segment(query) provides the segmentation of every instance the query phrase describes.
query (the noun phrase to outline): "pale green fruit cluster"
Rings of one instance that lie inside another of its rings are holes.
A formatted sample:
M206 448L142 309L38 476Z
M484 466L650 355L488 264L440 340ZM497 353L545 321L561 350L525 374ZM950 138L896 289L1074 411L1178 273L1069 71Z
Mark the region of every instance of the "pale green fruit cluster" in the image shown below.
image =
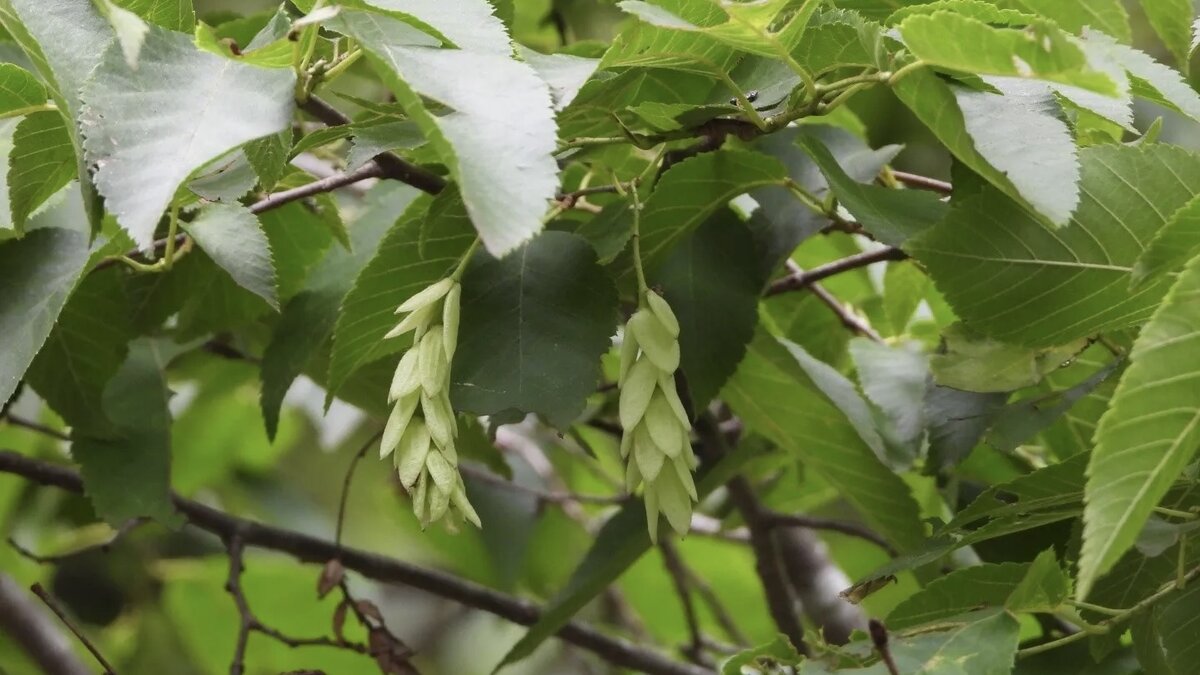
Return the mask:
M631 491L643 483L649 533L652 541L657 541L657 529L660 512L665 515L672 528L683 535L690 527L693 503L698 498L691 471L698 465L689 439L690 423L677 392L673 375L679 365L678 322L666 299L647 289L643 305L629 320L625 329L621 351L619 385L619 417L624 430L620 450L627 463L626 476L627 487Z
M457 421L449 400L450 364L457 344L461 291L460 283L447 277L414 295L396 310L397 314L408 314L386 337L390 339L413 331L413 346L404 353L396 369L389 393L389 400L394 406L383 433L380 451L381 459L391 454L402 484L412 497L415 514L424 527L448 515L480 525L479 517L467 498L464 483L459 471L455 442L458 432Z

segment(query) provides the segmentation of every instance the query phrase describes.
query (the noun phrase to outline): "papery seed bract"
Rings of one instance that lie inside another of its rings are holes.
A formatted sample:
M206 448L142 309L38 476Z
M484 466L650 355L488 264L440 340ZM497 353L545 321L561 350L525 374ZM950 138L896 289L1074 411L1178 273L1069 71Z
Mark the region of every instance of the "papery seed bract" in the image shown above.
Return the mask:
M444 385L448 375L448 366L442 346L442 331L439 326L430 328L419 344L419 363L418 367L423 390L431 396L436 395Z
M384 340L394 338L414 330L427 326L438 314L435 307L425 307L407 316L395 327L384 336Z
M430 448L431 439L423 419L415 417L410 423L397 449L397 460L396 469L402 485L410 489L422 474Z
M665 459L665 455L657 447L643 425L638 425L634 431L633 454L644 481L648 483L653 483L661 470Z
M685 431L666 400L666 395L657 387L652 396L641 422L647 429L656 446L664 453L671 457L679 456L680 444Z
M672 337L678 338L680 331L680 327L675 314L666 300L653 291L648 291L646 295L647 304L664 327Z
M448 362L452 362L454 353L456 350L459 326L461 295L461 285L455 283L447 293L444 301L442 322L443 326L443 346Z
M418 351L410 348L404 354L397 365L389 391L389 402L392 402L414 391L420 386L420 382L417 371L418 359Z
M622 341L620 351L618 385L623 385L628 377L628 373L636 361L639 349L636 338L631 330L626 327L622 334Z
M440 452L435 449L428 453L425 466L438 488L447 492L453 487L457 474L456 469L449 464Z
M398 314L415 311L429 306L441 299L456 284L452 278L444 278L432 284L410 297L396 309L395 313Z
M399 444L416 409L419 399L419 395L411 394L396 402L390 415L381 438L380 453L381 459L391 453Z
M628 325L632 330L643 353L647 357L661 370L667 373L672 373L678 368L680 356L678 341L672 336L653 313L647 310L640 310L629 320Z
M623 428L628 432L640 421L646 409L655 390L658 373L653 364L647 360L643 359L638 361L630 371L629 376L620 388L618 406L619 418Z

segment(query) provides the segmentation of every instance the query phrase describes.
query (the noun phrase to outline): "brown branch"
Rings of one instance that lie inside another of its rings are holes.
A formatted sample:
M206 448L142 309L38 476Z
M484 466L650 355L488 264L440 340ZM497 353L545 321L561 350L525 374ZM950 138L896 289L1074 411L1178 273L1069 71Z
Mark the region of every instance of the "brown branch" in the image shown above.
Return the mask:
M325 646L343 649L363 654L369 654L367 647L363 645L322 636L315 638L294 638L261 623L250 607L241 584L241 577L244 570L244 545L240 536L235 532L225 539L229 560L229 571L225 588L233 598L239 614L239 625L234 654L230 668L230 675L242 675L245 671L245 661L250 633L258 632L292 648L306 646Z
M803 630L796 609L792 590L787 581L782 568L776 543L771 533L772 529L761 520L764 511L749 482L743 476L738 476L728 482L726 486L731 500L745 521L750 533L750 544L755 556L755 568L761 582L768 608L778 630L791 641L792 645L802 654L809 655L809 649L803 638ZM716 421L711 414L705 413L698 418L695 425L703 445L704 454L709 457L718 457L726 453L726 443Z
M892 557L896 557L898 553L893 546L880 535L861 524L833 519L781 513L764 509L760 512L760 521L764 527L778 528L799 527L817 530L834 531L868 541L883 549Z
M338 556L346 568L383 583L407 585L501 617L520 625L531 626L541 618L542 608L535 604L451 575L371 552L340 546L332 541L234 516L194 501L173 495L174 504L193 526L217 535L227 541L236 534L244 546L269 549L290 555L301 561L320 565ZM659 653L607 635L576 621L570 621L556 633L563 640L594 653L615 665L656 675L712 675L712 671L690 664L674 661ZM83 491L82 481L77 472L9 451L0 451L0 472L19 475L38 483L78 493Z
M430 194L437 194L445 188L447 181L440 176L408 162L391 152L385 152L376 156L371 164L378 164L384 177L400 181ZM329 126L339 126L352 122L348 117L324 101L311 95L307 100L300 104L301 109Z
M869 633L875 648L878 652L890 675L901 675L899 670L890 651L888 633L886 628L883 623L875 619L871 619L868 624Z
M835 313L842 325L853 332L876 342L883 342L882 336L877 332L865 321L840 302L837 297L832 294L819 283L813 282L808 287L810 292Z
M24 588L7 575L0 573L0 629L44 672L59 675L92 675L92 671L82 663L68 637L45 611L33 601Z
M270 194L247 207L252 213L257 214L281 207L289 203L315 195L334 191L338 189L367 179L387 177L387 173L378 163L370 162L354 171L339 173L290 189Z
M350 489L356 468L369 449L382 437L383 431L381 430L372 435L363 445L350 462L343 480L342 490L340 495L335 534L335 544L341 546L344 522Z
M116 671L92 642L73 622L50 594L38 582L31 586L31 591L42 601L77 638L103 668L105 675L116 675Z
M694 662L706 666L712 666L711 661L704 653L704 640L690 589L688 571L673 543L665 539L658 543L665 569L670 577L680 602L690 637L690 643L682 650L685 656Z
M470 464L462 463L459 467L461 472L466 476L470 476L474 480L529 495L544 503L559 504L570 503L612 505L622 504L628 501L629 495L595 495L556 491L547 491L523 485L506 479L482 468Z
M952 194L953 187L950 183L921 175L892 170L891 174L897 181L909 187L927 190L946 195Z
M909 256L901 250L891 246L877 250L857 254L798 273L792 273L771 283L764 294L769 297L780 293L807 288L814 283L847 271L864 267L877 262L903 260Z
M61 441L70 441L69 435L40 423L10 414L6 413L1 419L14 426L26 429L55 439Z

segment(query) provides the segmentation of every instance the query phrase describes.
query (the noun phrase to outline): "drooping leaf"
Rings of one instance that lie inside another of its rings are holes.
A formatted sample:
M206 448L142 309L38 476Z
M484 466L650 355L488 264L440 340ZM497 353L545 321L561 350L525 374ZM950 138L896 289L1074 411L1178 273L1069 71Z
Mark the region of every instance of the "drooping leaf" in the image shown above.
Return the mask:
M132 518L151 517L170 526L180 521L170 500L170 413L167 407L168 393L162 370L165 365L160 346L147 338L133 343L125 361L103 390L103 410L116 429L115 436L96 437L83 433L72 436L72 455L80 464L85 490L98 514L115 527Z
M645 203L640 221L640 238L643 263L650 269L664 259L669 248L730 200L757 187L783 184L787 175L783 165L769 156L742 150L718 150L691 158L677 164L666 171Z
M786 347L767 334L759 332L738 369L723 391L723 397L748 426L790 451L811 470L818 473L860 511L863 518L902 550L918 546L924 538L917 514L917 507L906 485L881 462L862 440L833 402L814 385L813 381Z
M454 189L446 189L430 203L418 198L382 240L374 256L359 275L343 302L335 328L328 386L331 394L336 392L355 370L388 354L403 350L411 344L411 336L383 340L384 336L399 322L395 310L408 298L452 272L474 240L475 234L460 197Z
M10 205L14 225L20 230L34 211L75 177L77 166L76 156L62 115L55 110L31 114L19 122L13 137L13 149L9 156L8 182Z
M106 206L139 247L149 247L157 222L180 184L196 169L245 142L280 131L291 122L293 76L290 72L247 65L221 58L196 48L188 37L151 26L136 70L131 70L118 51L110 48L81 93L86 106L80 118L88 160L96 166L95 183L106 199ZM197 114L192 104L197 100L209 102L204 114Z
M463 277L462 314L458 347L453 362L451 399L456 409L481 414L536 412L553 425L565 429L582 410L586 397L594 392L599 376L598 359L608 348L616 326L617 295L611 281L597 263L593 249L583 239L567 233L547 231L504 259L496 260L483 251L476 254Z
M1081 202L1070 225L1052 232L993 190L985 190L952 209L947 219L908 244L909 251L922 262L957 314L972 327L998 340L1037 346L1061 344L1102 331L1134 325L1147 318L1167 288L1163 283L1149 284L1135 292L1128 291L1128 275L1135 261L1170 215L1200 190L1200 160L1191 154L1167 145L1094 147L1081 151Z
M272 253L268 240L257 217L246 208L231 204L212 204L202 210L196 219L184 226L199 247L205 251L214 262L227 272L238 285L262 298L275 309L279 309L275 269Z
M134 337L129 300L121 283L121 271L113 268L86 275L62 310L53 329L26 373L26 380L50 406L75 430L102 434L112 431L101 402L105 386L125 361L128 342Z
M763 281L759 273L755 247L750 233L731 211L723 208L676 246L651 279L652 286L660 287L680 323L680 361L695 408L702 408L716 395L742 359L757 322L757 304ZM717 315L721 316L719 323L712 319Z
M1099 426L1088 470L1083 546L1080 554L1077 597L1085 598L1100 575L1109 569L1133 544L1146 519L1200 445L1200 389L1193 383L1200 371L1195 365L1194 350L1200 338L1200 258L1196 258L1186 267L1134 344L1128 367Z
M24 373L45 341L85 266L89 256L88 237L79 231L56 228L45 228L29 232L23 239L0 243L0 287L6 289L6 301L0 304L0 334L5 335L5 348L0 351L0 400L8 401Z
M558 186L557 167L552 156L557 141L549 88L529 65L512 59L506 33L483 0L460 0L451 4L463 11L482 8L491 20L474 26L449 13L443 17L424 17L458 43L459 49L432 49L440 41L401 21L377 14L343 11L335 24L361 42L382 68L385 79L412 120L423 130L458 184L469 214L487 249L497 256L509 252L541 230L541 219ZM436 115L437 108L427 107L425 100L436 101L451 111ZM451 29L466 31L460 43ZM399 8L406 3L387 3L388 8ZM502 52L488 45L505 44Z
M1052 23L1037 21L1023 29L990 26L983 22L950 11L943 11L930 14L918 14L905 19L899 28L906 45L916 57L928 64L973 74L1034 78L1078 87L1109 95L1117 95L1116 85L1107 75L1092 68L1081 46Z
M274 438L278 424L280 407L287 390L333 333L341 303L360 272L370 259L387 231L415 198L417 191L397 183L387 183L372 190L364 210L351 230L352 244L349 250L335 246L314 268L301 291L286 303L263 355L261 407L269 438Z

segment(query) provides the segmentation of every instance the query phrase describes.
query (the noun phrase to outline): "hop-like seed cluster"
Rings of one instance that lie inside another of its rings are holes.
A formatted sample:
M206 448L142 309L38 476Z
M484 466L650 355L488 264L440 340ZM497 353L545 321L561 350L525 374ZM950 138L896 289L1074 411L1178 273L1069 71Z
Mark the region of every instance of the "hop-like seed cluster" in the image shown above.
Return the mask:
M627 487L631 491L643 482L649 535L656 542L659 513L665 514L672 528L683 535L689 529L693 503L698 498L692 474L697 462L690 443L690 422L676 390L673 374L679 365L678 322L666 299L647 289L642 307L631 317L626 326L621 351L619 385L619 417L624 430L620 450L627 463L626 473Z
M393 338L413 331L413 345L403 355L396 369L389 393L389 400L394 406L383 433L380 451L381 459L391 454L402 484L412 497L415 514L425 527L449 514L480 526L478 515L468 500L459 470L455 441L458 431L456 418L449 399L450 365L457 343L461 290L460 283L447 277L414 295L396 310L397 314L408 314L385 338Z

